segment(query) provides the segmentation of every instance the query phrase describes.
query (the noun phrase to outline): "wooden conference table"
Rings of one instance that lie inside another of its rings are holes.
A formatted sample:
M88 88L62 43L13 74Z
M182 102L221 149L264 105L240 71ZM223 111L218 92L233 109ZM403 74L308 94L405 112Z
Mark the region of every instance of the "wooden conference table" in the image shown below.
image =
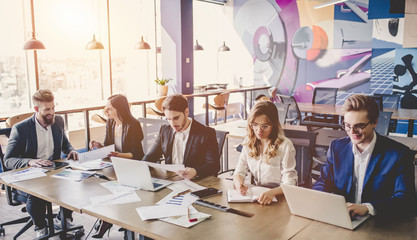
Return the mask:
M307 103L297 103L299 108L300 112L311 113L323 114L342 115L342 105L315 104ZM417 120L417 109L401 109L403 108L396 109L388 108L384 108L384 111L393 113L391 117L392 119L403 120L408 120L408 131L407 136L412 138L414 129L414 121Z
M223 190L223 194L205 199L212 202L255 214L252 218L245 217L204 207L194 204L198 211L213 215L210 218L188 229L157 220L142 221L136 212L136 207L153 205L172 191L166 188L157 192L151 192L138 190L137 194L141 198L140 202L100 207L90 205L89 197L110 194L107 190L100 185L104 180L92 177L79 182L51 177L51 175L63 170L56 170L48 173L48 176L15 183L9 185L66 208L96 217L125 228L129 231L138 233L156 239L331 239L336 238L340 240L347 239L382 239L388 236L392 239L412 239L416 236L417 228L417 218L410 218L390 220L382 220L374 218L370 218L355 231L345 229L297 216L291 214L284 197L279 197L278 202L265 206L255 203L227 203L226 190L232 188L232 181L213 177L208 177L195 182L207 187L213 187ZM164 175L171 179L172 174Z

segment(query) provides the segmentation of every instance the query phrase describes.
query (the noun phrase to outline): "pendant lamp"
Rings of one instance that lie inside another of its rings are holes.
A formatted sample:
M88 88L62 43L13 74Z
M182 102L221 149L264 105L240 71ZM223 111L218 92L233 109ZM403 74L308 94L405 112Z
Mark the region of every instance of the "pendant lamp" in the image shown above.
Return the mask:
M200 51L205 49L198 43L198 40L196 40L196 44L194 46L194 50L196 51Z
M224 44L226 43L224 41L223 44L218 50L220 52L226 51L230 51L230 48Z
M34 12L34 7L33 0L31 0L31 11L32 29L32 36L25 44L23 48L25 50L38 50L45 49L45 48L44 44L40 41L36 39L35 25Z

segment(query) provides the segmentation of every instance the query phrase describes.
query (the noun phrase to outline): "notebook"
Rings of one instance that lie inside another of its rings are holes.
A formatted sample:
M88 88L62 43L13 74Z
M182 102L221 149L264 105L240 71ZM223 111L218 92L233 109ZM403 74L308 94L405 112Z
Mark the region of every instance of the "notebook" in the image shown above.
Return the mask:
M314 190L290 185L281 185L287 202L291 212L293 214L323 222L338 226L352 230L356 228L370 216L358 216L351 220L344 197L339 195Z
M256 201L262 193L267 191L270 190L269 188L257 186L253 186L248 189L246 196L241 195L239 191L234 189L231 189L227 190L227 196L228 202L256 202ZM272 201L277 203L277 199L274 197Z
M139 188L143 190L153 191L157 191L171 184L173 182L169 181L160 179L152 178L147 163L141 161L121 158L117 157L110 157L119 183L123 185Z

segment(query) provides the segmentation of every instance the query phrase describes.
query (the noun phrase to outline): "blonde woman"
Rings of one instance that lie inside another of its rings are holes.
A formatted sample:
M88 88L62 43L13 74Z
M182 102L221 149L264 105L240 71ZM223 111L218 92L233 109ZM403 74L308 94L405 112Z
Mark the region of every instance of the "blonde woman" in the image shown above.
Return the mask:
M233 176L234 186L242 195L246 195L248 188L244 181L249 171L253 175L256 185L274 187L264 193L256 200L261 204L270 204L275 196L283 194L280 184L286 184L297 185L297 178L295 154L295 149L291 141L284 136L284 132L278 120L278 111L274 104L268 101L263 101L257 103L252 109L248 119L247 132L247 136L243 142L243 148L236 168Z

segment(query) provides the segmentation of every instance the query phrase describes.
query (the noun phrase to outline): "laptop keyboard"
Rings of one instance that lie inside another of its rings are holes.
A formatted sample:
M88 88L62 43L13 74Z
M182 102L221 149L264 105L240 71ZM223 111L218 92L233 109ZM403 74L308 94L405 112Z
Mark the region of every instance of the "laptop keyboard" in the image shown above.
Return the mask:
M160 186L162 186L162 184L154 182L153 183L154 188L156 188Z

